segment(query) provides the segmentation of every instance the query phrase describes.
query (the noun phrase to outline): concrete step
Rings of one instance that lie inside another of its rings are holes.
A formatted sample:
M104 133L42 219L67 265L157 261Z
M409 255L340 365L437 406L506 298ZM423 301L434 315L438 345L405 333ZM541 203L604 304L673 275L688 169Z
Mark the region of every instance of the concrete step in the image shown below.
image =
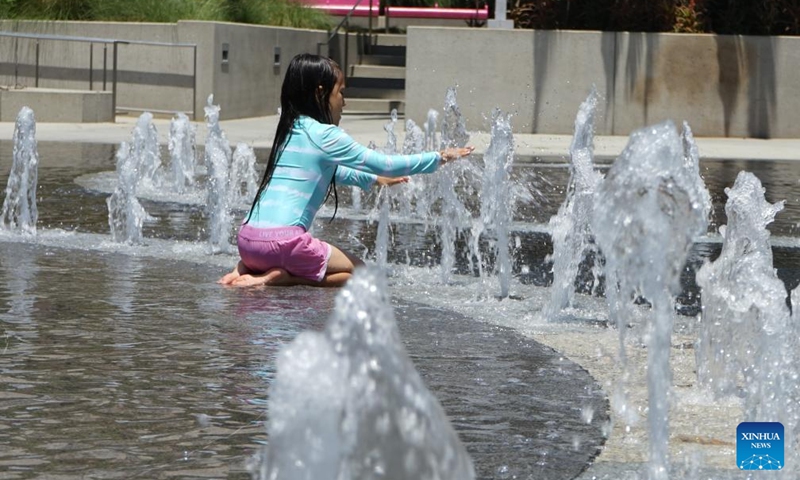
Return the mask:
M404 99L388 99L366 98L351 98L346 101L347 105L343 111L343 115L354 115L375 114L386 115L390 114L392 109L397 109L399 115L404 115L405 103Z
M405 79L405 67L380 65L351 65L351 69L349 77L363 77L370 78L393 79Z
M395 108L401 116L405 113L405 77L406 35L377 34L369 38L364 38L364 54L360 55L360 64L350 66L345 93L347 104L343 113L354 115L388 115Z
M396 66L405 67L405 56L393 55L374 55L366 54L361 56L360 64L365 65L375 65Z
M351 99L388 99L399 100L405 98L405 89L383 88L352 88L348 87L345 91L345 100L349 103Z
M403 34L385 34L382 33L378 34L373 34L373 45L388 46L405 46L408 44L406 42L407 36Z
M373 55L396 56L405 58L406 54L406 46L402 45L376 45L374 44L370 45L368 44L365 49L364 53L368 55Z
M345 94L352 96L352 92L363 89L370 89L401 90L405 89L405 78L392 78L358 77L348 77L346 80L346 87Z

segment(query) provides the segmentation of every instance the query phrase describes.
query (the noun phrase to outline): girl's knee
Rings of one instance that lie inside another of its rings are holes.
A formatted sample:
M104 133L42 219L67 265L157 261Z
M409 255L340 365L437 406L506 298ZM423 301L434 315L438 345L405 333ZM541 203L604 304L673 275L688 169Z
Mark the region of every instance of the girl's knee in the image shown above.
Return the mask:
M361 260L342 250L330 244L331 254L328 261L327 270L327 274L338 273L352 273L356 267L364 265Z

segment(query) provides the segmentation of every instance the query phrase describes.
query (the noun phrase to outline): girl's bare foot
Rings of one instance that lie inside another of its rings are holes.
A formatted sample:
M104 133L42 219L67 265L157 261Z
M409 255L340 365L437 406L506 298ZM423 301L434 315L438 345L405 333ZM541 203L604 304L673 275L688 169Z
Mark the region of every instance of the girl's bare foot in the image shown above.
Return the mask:
M263 285L287 285L292 277L286 270L279 268L273 268L262 274L255 274L245 273L240 275L229 283L234 286L241 287Z
M237 264L233 271L223 276L217 283L225 285L230 285L238 279L242 275L251 273L249 269L240 260Z
M233 283L236 279L240 277L240 273L235 269L231 272L225 275L218 280L217 283L225 285L229 285Z

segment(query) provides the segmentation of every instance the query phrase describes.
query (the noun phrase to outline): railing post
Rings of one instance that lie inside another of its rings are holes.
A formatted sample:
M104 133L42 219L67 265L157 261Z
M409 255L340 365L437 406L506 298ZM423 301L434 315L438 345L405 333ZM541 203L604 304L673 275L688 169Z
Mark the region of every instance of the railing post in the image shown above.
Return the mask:
M18 39L15 38L14 41L14 81L15 87L19 87L18 76Z
M40 55L40 43L38 39L36 40L35 57L35 87L39 88L39 77Z
M93 89L93 44L94 43L90 42L89 63L89 90L92 91Z
M389 34L390 22L390 14L389 16L390 9L387 1L385 0L380 0L383 4L385 20L385 26L384 24L385 29L385 33Z
M193 58L194 56L193 63L194 63L193 70L193 97L192 116L193 120L197 121L197 45L194 45L193 49L194 53Z
M369 14L368 31L370 36L372 35L373 17L373 0L370 0L369 10Z
M103 46L103 91L106 91L107 87L107 43L104 43Z
M117 91L117 78L118 56L118 41L115 40L113 43L112 64L113 64L112 71L112 118L115 122L116 113Z
M344 45L345 43L344 62L344 70L345 68L344 76L345 80L348 76L349 64L349 19L345 24L345 40Z

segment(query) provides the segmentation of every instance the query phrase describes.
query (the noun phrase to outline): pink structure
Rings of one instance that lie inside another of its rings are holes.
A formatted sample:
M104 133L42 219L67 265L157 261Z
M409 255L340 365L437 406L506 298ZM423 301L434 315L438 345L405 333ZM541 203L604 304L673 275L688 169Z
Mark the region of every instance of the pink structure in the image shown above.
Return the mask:
M390 6L386 7L386 16L392 18L420 18L443 19L466 20L487 20L488 16L488 5L478 8L454 8L432 7L408 7Z
M303 0L309 7L321 10L330 15L339 16L343 16L349 13L353 7L357 2L357 0ZM363 0L355 9L351 15L364 17L370 15L370 3L372 3L372 15L376 17L379 15L379 0Z
M477 8L456 8L432 7L411 7L389 6L385 7L385 15L390 18L416 18L462 20L488 20L488 5ZM358 0L303 0L309 7L319 9L331 15L343 16L349 13ZM362 0L351 15L364 17L370 15L370 7L372 10L372 15L376 17L379 15L379 0L372 0L370 6L370 0Z

